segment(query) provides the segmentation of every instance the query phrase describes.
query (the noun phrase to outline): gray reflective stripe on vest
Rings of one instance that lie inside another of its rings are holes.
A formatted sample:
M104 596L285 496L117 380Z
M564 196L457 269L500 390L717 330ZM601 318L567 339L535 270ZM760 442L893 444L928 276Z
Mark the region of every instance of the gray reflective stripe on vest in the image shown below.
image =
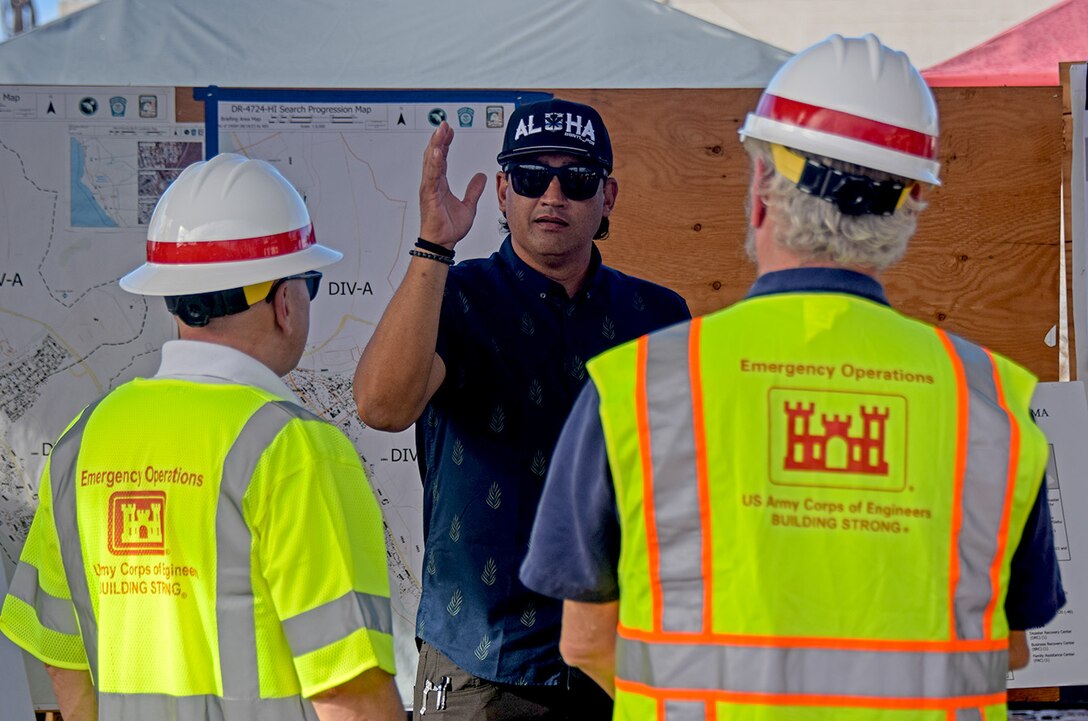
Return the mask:
M646 386L647 415L651 442L653 485L653 504L660 552L659 571L662 593L662 626L665 631L702 632L704 594L702 560L702 544L694 431L692 388L689 375L689 324L680 324L650 336L647 343Z
M662 721L706 721L708 714L707 702L692 702L668 700L664 703L665 711ZM976 708L962 708L955 710L954 721L984 721L980 709Z
M259 408L245 424L225 458L216 517L217 571L217 587L216 610L220 661L224 697L236 699L256 699L260 697L259 688L251 573L251 553L252 535L243 514L242 502L260 457L286 425L295 418L314 419L314 415L297 405L286 401L273 401Z
M83 645L92 679L98 679L98 629L94 618L89 588L84 565L76 504L76 465L86 425L101 399L86 407L77 420L54 446L49 456L50 482L52 488L54 521L58 536L62 561L80 629Z
M392 635L392 616L390 599L359 592L351 591L338 599L283 621L283 630L294 655L298 656L327 646L344 638L342 628L364 628Z
M706 721L708 714L707 702L694 702L667 700L665 704L665 714L661 721ZM984 721L981 712L978 708L967 708L965 709L955 709L954 721Z
M311 703L297 696L272 699L230 699L208 695L179 697L155 694L126 694L100 693L98 703L100 719L133 719L167 721L319 721Z
M969 391L967 452L962 491L962 525L958 540L959 571L960 577L954 593L953 606L957 638L980 639L984 637L984 613L996 590L992 588L990 572L997 550L998 537L1005 502L1009 469L1009 445L1011 441L1011 429L1007 413L999 404L993 375L995 370L989 358L980 348L949 333L949 338L963 366Z
M62 634L71 635L79 635L79 630L71 601L51 595L40 586L38 569L29 563L21 562L17 568L7 593L23 601L35 609L40 623L47 628Z
M652 643L618 637L617 641L616 674L618 678L635 680L654 687L699 690L722 690L740 693L835 695L892 698L949 698L1004 693L1007 668L1007 651L995 651L946 653L898 651L894 652L801 648Z
M665 703L665 713L663 721L703 721L707 718L705 702L696 702L667 700Z

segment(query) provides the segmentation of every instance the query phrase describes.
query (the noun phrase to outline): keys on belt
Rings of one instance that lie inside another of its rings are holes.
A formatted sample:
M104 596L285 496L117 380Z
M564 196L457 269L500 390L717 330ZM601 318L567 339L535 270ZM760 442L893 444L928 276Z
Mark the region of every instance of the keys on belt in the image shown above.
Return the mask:
M425 682L422 693L422 700L420 712L420 716L426 716L428 697L431 693L435 693L435 704L432 711L444 711L446 708L446 696L451 684L451 678L448 676L443 676L437 684L428 679Z

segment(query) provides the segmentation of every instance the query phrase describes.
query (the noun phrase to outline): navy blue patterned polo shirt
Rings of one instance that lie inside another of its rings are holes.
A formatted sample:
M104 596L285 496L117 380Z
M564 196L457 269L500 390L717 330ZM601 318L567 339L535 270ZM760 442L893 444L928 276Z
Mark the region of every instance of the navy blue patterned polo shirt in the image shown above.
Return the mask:
M452 267L446 284L436 351L446 365L446 377L416 425L419 464L424 487L424 534L423 593L417 617L417 634L471 674L503 684L559 684L565 668L558 653L561 602L527 590L517 574L528 549L529 538L553 448L573 402L587 380L586 361L608 348L690 317L685 301L676 292L603 266L598 248L593 248L589 276L583 288L571 299L562 287L520 261L508 236L499 251L485 260L469 260Z

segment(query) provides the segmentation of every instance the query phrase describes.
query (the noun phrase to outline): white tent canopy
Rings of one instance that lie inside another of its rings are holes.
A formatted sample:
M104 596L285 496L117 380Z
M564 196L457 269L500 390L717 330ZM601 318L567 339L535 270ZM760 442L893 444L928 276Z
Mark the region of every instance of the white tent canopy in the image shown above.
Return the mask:
M897 3L862 0L661 0L675 8L716 24L796 52L835 33L853 37L874 32L887 46L906 52L918 69L925 68L955 56L1055 5L1058 0L915 0Z
M342 88L656 88L763 87L788 54L772 46L706 22L650 0L391 0L104 0L98 4L0 44L0 84L188 86Z

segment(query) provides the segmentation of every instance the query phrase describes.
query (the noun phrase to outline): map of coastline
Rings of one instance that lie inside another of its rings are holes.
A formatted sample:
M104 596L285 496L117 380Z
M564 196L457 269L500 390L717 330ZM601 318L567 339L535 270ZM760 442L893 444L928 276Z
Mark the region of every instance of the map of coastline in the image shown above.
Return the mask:
M73 136L70 140L71 162L70 184L71 190L71 222L73 226L91 228L110 228L117 227L121 224L105 209L96 196L95 184L89 182L86 160L86 149L78 137Z

